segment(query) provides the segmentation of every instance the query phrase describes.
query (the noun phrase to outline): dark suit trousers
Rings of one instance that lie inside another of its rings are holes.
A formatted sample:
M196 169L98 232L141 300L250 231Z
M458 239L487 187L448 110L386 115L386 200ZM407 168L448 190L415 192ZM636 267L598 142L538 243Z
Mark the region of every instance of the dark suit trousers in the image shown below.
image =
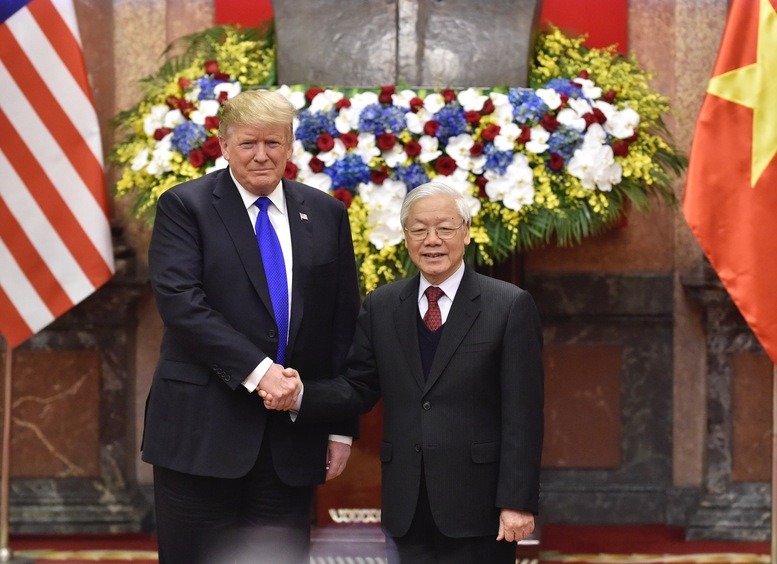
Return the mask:
M308 564L310 545L310 505L313 487L291 487L282 483L274 470L268 440L265 440L256 463L247 476L235 480L190 475L154 466L154 484L159 557L160 564L221 564L225 563L276 564Z
M425 482L425 477L422 473L419 497L412 523L407 534L402 537L387 537L388 564L514 564L516 557L516 544L504 541L496 541L496 536L454 538L443 535L436 526L430 507Z

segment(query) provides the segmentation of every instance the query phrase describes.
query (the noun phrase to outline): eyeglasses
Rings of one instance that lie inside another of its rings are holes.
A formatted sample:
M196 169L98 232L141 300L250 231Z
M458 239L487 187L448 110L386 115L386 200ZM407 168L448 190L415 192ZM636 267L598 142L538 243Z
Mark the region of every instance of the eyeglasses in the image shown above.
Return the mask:
M448 240L452 239L465 223L463 219L461 223L457 227L443 226L439 226L431 228L426 228L404 229L411 240L419 242L425 240L433 230L439 239L444 240Z

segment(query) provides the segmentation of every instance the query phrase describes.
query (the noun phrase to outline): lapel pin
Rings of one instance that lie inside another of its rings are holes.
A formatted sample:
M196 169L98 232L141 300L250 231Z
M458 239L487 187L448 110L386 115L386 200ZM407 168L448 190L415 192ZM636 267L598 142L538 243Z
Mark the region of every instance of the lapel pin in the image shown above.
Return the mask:
M300 212L299 215L301 220L303 221L307 221L308 219L308 215L304 213Z

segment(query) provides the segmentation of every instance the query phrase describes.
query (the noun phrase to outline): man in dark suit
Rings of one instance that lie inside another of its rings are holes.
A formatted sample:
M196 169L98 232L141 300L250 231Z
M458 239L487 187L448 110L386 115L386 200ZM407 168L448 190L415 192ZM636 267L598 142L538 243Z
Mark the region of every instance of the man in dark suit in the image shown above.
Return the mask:
M230 167L170 189L159 200L149 254L152 287L165 328L159 360L147 402L142 459L154 465L155 506L161 563L262 562L299 564L308 561L312 488L342 472L350 452L350 439L357 431L357 418L307 427L293 424L289 414L267 410L256 392L262 390L276 395L282 408L290 408L300 389L299 382L282 376L283 366L292 366L313 378L328 379L341 372L353 336L360 299L349 221L343 204L326 193L282 177L292 150L294 108L280 93L249 90L224 103L219 130L222 152Z
M465 247L469 244L470 211L462 195L447 185L431 182L408 192L400 214L408 252L421 275L375 289L363 303L345 375L330 381L311 381L303 371L304 392L294 409L298 414L295 424L324 420L334 414L367 412L382 396L384 404L383 439L380 451L382 466L382 524L397 548L398 554L389 553L390 560L408 563L480 564L515 563L515 542L526 538L533 530L538 507L540 463L543 438L543 400L542 333L537 309L529 293L511 284L480 275L464 263ZM270 408L274 398L261 393Z

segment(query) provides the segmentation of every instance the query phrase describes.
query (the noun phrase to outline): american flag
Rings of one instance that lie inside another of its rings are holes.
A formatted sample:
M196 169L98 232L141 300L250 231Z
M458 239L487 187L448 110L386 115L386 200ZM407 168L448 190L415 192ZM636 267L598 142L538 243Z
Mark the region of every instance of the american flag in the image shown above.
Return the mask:
M114 268L100 134L98 122L88 83L75 12L72 0L0 0L0 332L10 347L14 348L86 298L111 278Z

